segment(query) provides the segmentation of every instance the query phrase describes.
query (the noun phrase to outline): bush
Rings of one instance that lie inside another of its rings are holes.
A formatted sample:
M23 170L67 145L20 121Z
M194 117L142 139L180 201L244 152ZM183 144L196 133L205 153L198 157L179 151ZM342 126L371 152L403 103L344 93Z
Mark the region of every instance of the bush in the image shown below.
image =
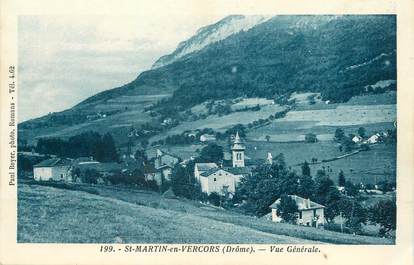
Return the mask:
M221 197L218 193L214 192L213 192L209 195L208 196L208 201L212 204L216 206L220 206L221 201Z

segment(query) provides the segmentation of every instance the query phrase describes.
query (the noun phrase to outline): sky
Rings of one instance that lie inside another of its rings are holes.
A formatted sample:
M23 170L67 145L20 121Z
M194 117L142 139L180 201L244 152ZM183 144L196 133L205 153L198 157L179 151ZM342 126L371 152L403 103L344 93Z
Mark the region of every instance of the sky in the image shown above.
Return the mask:
M150 69L151 65L161 56L170 53L177 47L178 43L189 38L201 27L215 22L222 18L218 16L193 16L183 14L179 15L159 16L71 16L23 16L19 17L18 50L19 66L18 70L19 90L18 114L20 122L45 115L50 112L62 111L101 91L121 86L135 79L140 72Z

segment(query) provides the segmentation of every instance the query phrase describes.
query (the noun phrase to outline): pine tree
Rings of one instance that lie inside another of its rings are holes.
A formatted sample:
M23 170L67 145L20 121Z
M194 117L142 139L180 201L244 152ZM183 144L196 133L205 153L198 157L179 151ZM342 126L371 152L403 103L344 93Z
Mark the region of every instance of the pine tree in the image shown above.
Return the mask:
M306 160L301 167L302 171L302 176L311 176L311 170L309 166L309 164Z
M102 141L101 146L103 150L103 154L102 161L107 162L111 162L118 161L119 158L118 155L116 148L115 143L111 134L110 133L106 133L102 138Z
M346 181L344 173L341 169L338 176L338 185L341 187L345 187L346 183Z

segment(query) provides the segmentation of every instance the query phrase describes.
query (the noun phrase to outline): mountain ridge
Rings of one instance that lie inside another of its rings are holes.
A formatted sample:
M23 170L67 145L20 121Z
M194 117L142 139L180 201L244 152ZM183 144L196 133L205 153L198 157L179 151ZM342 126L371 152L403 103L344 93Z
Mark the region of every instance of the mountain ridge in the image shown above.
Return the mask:
M396 80L396 37L395 33L396 21L395 16L385 15L363 16L348 15L350 16L275 16L247 30L238 32L179 58L172 63L140 73L135 80L123 86L99 93L81 102L71 109L25 122L21 128L57 128L70 126L88 121L88 116L99 114L114 117L110 127L145 122L155 122L176 115L192 106L206 101L240 97L264 97L272 99L297 91L319 92L324 100L335 102L345 102L353 96L366 93L382 80ZM396 82L390 82L388 86L377 89L375 93L396 89ZM98 119L93 124L104 126ZM207 25L197 32L202 32L208 29ZM155 116L149 115L150 108ZM116 115L121 115L123 119L118 119ZM360 66L346 70L355 65Z

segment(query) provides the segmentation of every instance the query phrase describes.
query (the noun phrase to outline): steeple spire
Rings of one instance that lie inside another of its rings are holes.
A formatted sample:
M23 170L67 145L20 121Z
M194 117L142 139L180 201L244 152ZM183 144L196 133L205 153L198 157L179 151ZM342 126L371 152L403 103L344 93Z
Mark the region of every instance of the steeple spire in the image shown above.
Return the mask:
M236 133L234 144L240 144L241 142L238 131Z
M234 142L231 149L232 149L232 153L233 167L243 167L245 166L245 162L244 153L245 147L242 143L238 132L237 130Z

